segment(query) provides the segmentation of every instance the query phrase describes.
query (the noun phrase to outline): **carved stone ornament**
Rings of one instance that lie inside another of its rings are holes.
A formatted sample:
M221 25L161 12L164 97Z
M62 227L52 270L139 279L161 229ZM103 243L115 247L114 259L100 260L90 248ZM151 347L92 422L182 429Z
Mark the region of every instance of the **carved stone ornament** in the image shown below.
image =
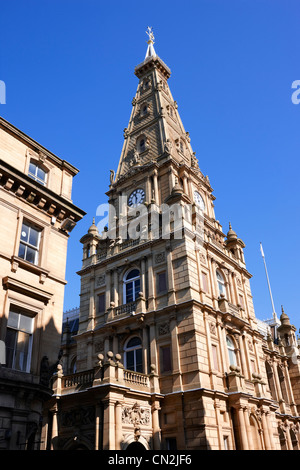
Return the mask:
M105 285L106 279L105 281L105 276L104 274L97 277L97 286L101 286Z
M216 325L214 323L210 323L209 327L210 331L211 334L216 335Z
M166 253L162 252L155 255L155 262L156 264L161 263L165 261L165 254Z
M150 425L150 418L151 416L150 409L143 407L142 407L137 403L135 403L132 407L128 406L124 406L122 410L122 423L127 424L133 424L134 426L143 425Z
M169 322L167 322L158 326L158 332L159 336L165 335L170 333L170 329Z

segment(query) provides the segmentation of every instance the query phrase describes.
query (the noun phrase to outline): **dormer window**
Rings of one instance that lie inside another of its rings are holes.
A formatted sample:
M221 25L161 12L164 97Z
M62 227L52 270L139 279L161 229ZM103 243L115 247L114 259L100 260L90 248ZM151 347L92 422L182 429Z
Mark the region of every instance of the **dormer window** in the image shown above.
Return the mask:
M46 171L38 164L35 162L31 161L29 165L28 176L29 176L36 181L43 185L46 185L47 175Z

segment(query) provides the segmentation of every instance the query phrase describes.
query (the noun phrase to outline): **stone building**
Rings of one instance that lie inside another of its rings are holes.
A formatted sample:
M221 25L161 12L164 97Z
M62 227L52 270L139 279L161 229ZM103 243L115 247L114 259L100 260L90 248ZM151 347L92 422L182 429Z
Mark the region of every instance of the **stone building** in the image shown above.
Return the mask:
M102 449L106 450L163 449L193 450L256 449L299 449L300 361L295 329L283 311L277 328L257 321L253 306L250 285L251 276L246 267L244 255L245 245L232 228L225 234L215 215L213 190L207 176L203 175L191 145L189 133L185 131L168 84L170 69L155 53L151 30L145 60L134 69L139 81L128 126L124 131L124 143L117 171L112 171L107 194L110 206L109 224L100 234L94 220L87 234L80 239L83 246L79 320L76 328L67 321L63 333L63 356L53 379L54 394L45 410L42 442L45 449Z
M78 221L83 217L84 212L73 204L71 199L72 181L78 170L73 166L55 155L0 117L0 271L1 275L0 296L0 449L9 449L18 450L39 448L43 405L52 395L49 381L59 359L62 323L66 257L69 234Z

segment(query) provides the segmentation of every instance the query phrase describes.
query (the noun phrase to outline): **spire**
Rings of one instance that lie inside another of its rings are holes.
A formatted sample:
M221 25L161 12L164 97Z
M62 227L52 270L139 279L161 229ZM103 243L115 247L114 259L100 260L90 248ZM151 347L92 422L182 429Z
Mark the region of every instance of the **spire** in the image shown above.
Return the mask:
M148 35L149 39L147 42L148 46L145 58L145 60L150 57L155 57L156 55L154 48L154 35L151 27L148 26L146 33Z
M114 182L116 184L120 182L120 178L125 178L142 170L146 166L158 161L162 163L171 158L179 164L184 164L194 169L194 171L200 171L192 148L189 135L185 130L179 114L177 102L173 98L168 82L171 72L169 68L156 53L153 46L154 42L154 36L151 26L146 31L149 38L146 56L142 63L135 67L134 72L139 81L135 96L132 101L132 109L128 125L124 130L124 142Z
M283 306L281 306L281 310L282 312L280 318L281 323L286 325L290 325L290 320L288 316L284 311Z
M88 231L89 234L95 235L99 235L99 233L96 225L95 224L95 218L93 218L93 222L91 226Z
M227 240L229 241L233 240L237 240L237 236L236 232L232 229L231 223L229 221L229 230L227 234Z

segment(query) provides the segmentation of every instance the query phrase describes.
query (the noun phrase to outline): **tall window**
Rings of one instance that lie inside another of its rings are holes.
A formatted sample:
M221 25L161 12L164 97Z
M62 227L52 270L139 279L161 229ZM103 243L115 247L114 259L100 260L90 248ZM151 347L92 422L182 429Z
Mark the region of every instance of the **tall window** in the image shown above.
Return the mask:
M237 363L236 354L234 344L232 340L228 335L226 338L226 341L229 358L229 364L231 365L235 365L236 367Z
M30 363L32 342L33 326L33 318L29 316L19 313L17 309L12 309L9 314L7 325L6 337L5 341L6 345L6 363L7 367L17 370L28 372L30 371Z
M162 272L157 274L157 293L161 293L166 291L167 289L167 283L166 276L166 272Z
M226 298L226 292L225 281L222 275L219 271L216 272L218 287L220 297L222 295L224 295Z
M46 171L43 170L40 165L36 164L35 162L31 161L29 165L28 175L36 181L44 185L46 184L47 175Z
M140 152L144 152L146 149L146 145L145 140L143 137L141 140L140 138L139 145L139 150Z
M161 346L160 349L160 369L161 373L168 372L170 372L172 369L171 356L171 349L169 345L165 346Z
M124 293L125 303L129 303L134 301L137 300L140 290L140 274L138 269L134 269L129 272L125 278L124 283Z
M40 240L40 236L41 232L36 228L28 223L24 222L22 226L18 256L21 258L34 264L38 264L38 257Z
M142 350L142 346L141 339L138 337L134 337L130 339L129 340L126 345L124 350L125 354L125 365L126 369L131 370L137 372L143 372Z

